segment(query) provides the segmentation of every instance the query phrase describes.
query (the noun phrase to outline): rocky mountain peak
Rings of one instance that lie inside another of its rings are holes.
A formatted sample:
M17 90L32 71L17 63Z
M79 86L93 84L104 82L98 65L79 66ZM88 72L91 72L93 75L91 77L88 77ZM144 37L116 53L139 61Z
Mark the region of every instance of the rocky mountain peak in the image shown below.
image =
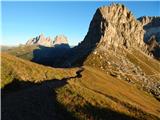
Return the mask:
M113 4L109 6L105 6L98 8L90 24L89 30L84 40L81 44L80 46L88 45L87 48L98 46L96 47L102 47L107 49L111 47L115 49L119 47L123 47L128 48L136 46L142 49L146 49L145 45L143 41L143 37L144 33L143 27L142 27L140 22L136 20L132 13L123 5L121 4Z
M52 39L49 37L45 37L43 33L40 34L40 35L34 38L29 39L26 44L27 45L40 45L48 47L51 47L52 45Z
M103 6L99 8L98 9L103 17L103 18L108 19L106 20L112 23L115 23L120 22L118 23L123 23L133 20L131 19L135 19L134 18L131 12L132 11L130 11L122 4L113 4L110 6Z

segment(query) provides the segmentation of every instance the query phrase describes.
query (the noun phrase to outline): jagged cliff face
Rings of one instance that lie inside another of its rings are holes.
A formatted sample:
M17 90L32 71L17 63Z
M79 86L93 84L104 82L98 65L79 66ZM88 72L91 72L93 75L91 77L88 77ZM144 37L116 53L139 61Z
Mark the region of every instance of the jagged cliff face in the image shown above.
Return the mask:
M140 22L136 20L132 14L124 5L118 4L114 4L110 6L105 6L98 8L92 20L90 25L89 30L84 40L80 45L81 46L86 46L86 44L88 48L93 47L96 45L98 47L102 47L107 49L111 47L117 49L115 48L122 47L129 48L134 47L138 47L144 50L146 49L145 45L143 41L144 30L143 29Z

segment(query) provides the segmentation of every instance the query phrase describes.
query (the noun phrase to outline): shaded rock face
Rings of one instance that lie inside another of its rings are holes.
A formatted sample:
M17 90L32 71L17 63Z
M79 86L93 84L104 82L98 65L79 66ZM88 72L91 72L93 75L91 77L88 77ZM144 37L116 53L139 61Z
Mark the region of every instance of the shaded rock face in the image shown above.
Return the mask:
M31 39L27 41L26 45L40 45L48 47L51 47L53 43L52 44L52 39L50 37L46 37L42 34L37 37Z
M143 27L144 31L145 29L144 37L144 41L148 44L148 48L149 52L153 54L153 56L157 58L158 59L160 59L160 17L151 17L146 16L142 17L138 18L138 19L141 23Z
M158 38L154 35L153 34L147 42L148 46L148 50L151 54L152 55L156 58L160 60L160 43L158 43L157 39Z
M33 51L34 58L31 60L34 62L45 65L55 67L61 67L61 63L65 60L64 57L66 53L67 52L71 49L70 48L68 44L62 44L58 45L53 46L55 47L50 47L40 46L38 47L40 48Z

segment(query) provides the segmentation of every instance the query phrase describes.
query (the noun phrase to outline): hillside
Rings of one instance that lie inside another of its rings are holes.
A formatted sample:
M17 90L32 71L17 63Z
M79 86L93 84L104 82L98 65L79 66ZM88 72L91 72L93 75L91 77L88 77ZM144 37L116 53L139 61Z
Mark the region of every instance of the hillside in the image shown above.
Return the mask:
M48 67L41 65L25 60L21 59L11 55L4 53L2 53L1 56L1 86L2 88L7 84L13 81L14 79L24 81L30 81L35 83L40 82L47 80L59 79L59 80L63 78L72 77L70 76L75 76L76 72L77 69L57 69L49 67Z
M73 79L69 81L69 84L57 90L57 97L58 101L64 105L67 109L69 111L77 118L80 119L107 120L105 119L114 120L118 120L116 119L125 120L131 119L148 120L156 120L160 119L159 113L160 114L159 108L160 110L160 103L151 95L124 81L107 74L105 72L92 67L86 66L84 66L84 70L82 73L82 77L80 78Z
M14 116L13 120L22 119L26 120L33 119L39 119L44 118L48 120L53 120L51 119L60 120L85 120L83 119L104 120L108 119L111 120L147 120L156 120L160 119L160 113L159 109L160 103L151 95L126 82L107 74L103 71L89 66L83 66L83 70L79 71L75 77L71 77L63 80L44 81L38 84L39 85L35 84L21 81L21 87L15 88L15 83L8 85L3 89L2 94L2 118L10 118L10 116Z
M123 53L119 51L116 52L112 50L109 51L104 53L104 51L98 49L89 55L86 59L84 63L86 65L93 66L91 67L97 68L103 71L107 74L115 77L116 78L126 81L131 84L152 94L158 99L160 99L160 91L158 85L159 87L160 81L160 65L159 61L155 60L150 57L146 55L137 48L136 50L135 48L129 51L128 51L124 49Z

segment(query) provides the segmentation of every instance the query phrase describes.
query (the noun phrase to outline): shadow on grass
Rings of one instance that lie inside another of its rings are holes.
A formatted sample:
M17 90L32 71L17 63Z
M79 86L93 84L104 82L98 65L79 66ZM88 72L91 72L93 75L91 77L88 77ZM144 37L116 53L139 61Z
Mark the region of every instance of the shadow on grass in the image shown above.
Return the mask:
M63 86L67 84L67 80L74 78L79 78L81 77L81 73L84 69L82 68L76 72L76 76L60 79L62 80L50 80L35 84L31 82L26 82L17 80L13 80L13 82L5 86L1 91L1 102L2 120L66 120L66 119L70 120L75 119L71 113L67 112L67 111L64 106L59 103L56 99L56 94L55 89Z
M34 84L30 82L24 82L16 80L10 84L5 87L2 91L2 99L1 104L2 102L1 108L2 116L2 120L74 120L78 119L74 116L74 113L68 112L66 108L61 104L57 101L55 89L56 88L63 86L67 83L66 79L64 80L56 80L48 81L38 84ZM95 107L89 104L88 104L83 107L84 108L79 108L77 107L78 112L81 111L85 113L90 120L94 119L99 120L99 119L104 120L108 119L111 120L117 120L115 119L124 120L129 120L133 119L133 118L123 114L110 110L111 109L101 108Z
M89 120L94 120L92 119L97 120L136 120L136 118L132 117L122 113L117 112L107 108L102 108L94 106L92 106L92 105L88 103L89 104L85 104L83 108L80 110L84 113L87 114L87 118L91 119Z
M67 111L67 108L57 101L57 95L55 91L56 88L62 87L66 84L69 79L82 77L81 73L84 69L82 68L76 72L77 75L73 77L65 78L64 78L60 80L50 80L35 84L34 83L15 80L11 83L5 86L1 91L1 106L2 120L76 120L75 114ZM92 119L104 119L109 118L119 119L123 118L123 120L133 119L132 118L123 114L119 113L116 112L109 109L104 109L96 107L94 107L89 104L81 108L77 108L78 112L81 111L87 112L87 118Z
M66 84L66 82L65 80L61 81L59 80L47 81L37 85L29 82L22 82L15 80L14 82L6 86L2 91L1 108L2 116L2 120L62 120L67 119L72 120L76 119L72 116L72 114L68 112L67 111L61 104L57 102L56 97L55 88L62 86Z

